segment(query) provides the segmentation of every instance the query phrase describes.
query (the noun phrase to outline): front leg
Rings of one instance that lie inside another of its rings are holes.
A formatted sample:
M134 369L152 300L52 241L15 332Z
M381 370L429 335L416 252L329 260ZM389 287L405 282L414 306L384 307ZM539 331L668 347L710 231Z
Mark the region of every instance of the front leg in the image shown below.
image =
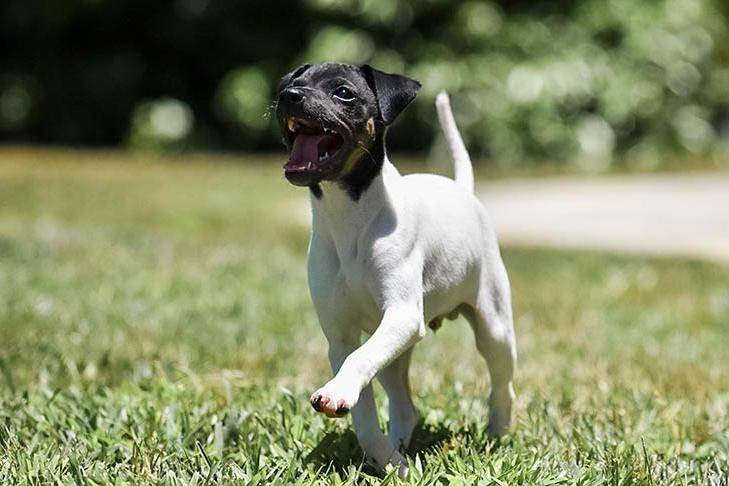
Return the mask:
M388 463L398 467L398 475L403 479L408 472L406 459L392 445L380 428L378 420L372 386L367 384L358 394L359 399L356 405L351 408L352 421L359 444L365 454L368 463L378 470L382 470ZM329 358L332 369L335 374L339 371L343 362L356 348L356 344L346 344L339 340L331 340L329 344ZM312 397L312 404L316 409L315 400L316 392Z
M357 404L361 392L379 372L425 335L425 328L421 305L413 304L411 305L392 305L385 310L381 322L369 339L345 358L333 379L314 393L311 397L311 404L318 411L332 417L344 416Z

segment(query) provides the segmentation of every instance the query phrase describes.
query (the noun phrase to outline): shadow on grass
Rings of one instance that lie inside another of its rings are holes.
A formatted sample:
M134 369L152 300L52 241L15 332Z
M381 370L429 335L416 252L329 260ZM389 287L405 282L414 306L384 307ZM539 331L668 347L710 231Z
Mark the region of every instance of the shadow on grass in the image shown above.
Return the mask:
M330 432L325 435L320 442L307 456L305 460L305 464L310 464L323 471L332 470L342 473L346 471L350 466L362 467L364 463L364 456L357 442L356 436L351 429L341 432Z
M378 475L376 471L369 465L365 461L364 455L358 444L356 436L349 428L346 432L328 432L321 441L308 455L305 460L305 464L310 464L320 470L331 470L343 473L352 466L359 468L364 472L371 475ZM421 420L415 428L410 446L405 454L412 458L419 453L435 450L457 437L469 438L471 433L466 429L460 430L455 432L440 424L434 425L425 425Z

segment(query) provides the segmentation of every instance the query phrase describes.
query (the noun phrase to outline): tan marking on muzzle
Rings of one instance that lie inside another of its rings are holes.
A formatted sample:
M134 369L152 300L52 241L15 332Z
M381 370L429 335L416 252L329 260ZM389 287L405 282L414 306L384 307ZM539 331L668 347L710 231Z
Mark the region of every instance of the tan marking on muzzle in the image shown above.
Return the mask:
M366 124L366 128L368 135L369 133L370 138L374 138L375 132L375 123L373 118L371 118L367 120Z
M340 177L345 177L352 171L366 150L362 145L369 146L375 135L375 122L373 117L367 120L365 128L370 141L360 140L361 145L353 149L346 161L342 170L340 173Z
M364 152L364 150L356 146L351 152L349 156L345 162L343 169L340 173L340 177L344 177L348 175L352 171L355 166L357 162L361 157Z

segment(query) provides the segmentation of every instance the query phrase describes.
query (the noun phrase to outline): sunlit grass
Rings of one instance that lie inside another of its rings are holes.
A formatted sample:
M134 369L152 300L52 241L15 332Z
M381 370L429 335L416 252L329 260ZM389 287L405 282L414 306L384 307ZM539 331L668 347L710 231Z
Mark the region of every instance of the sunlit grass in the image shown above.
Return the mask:
M289 483L381 481L360 472L361 454L345 420L326 420L309 409L306 397L329 376L324 342L309 301L305 274L306 194L287 185L280 177L280 160L195 157L175 160L103 153L0 151L0 477L5 482L214 482ZM729 444L729 269L706 263L617 257L602 254L506 249L505 257L512 281L520 354L514 434L496 446L484 438L487 376L466 324L458 320L427 336L415 353L411 378L423 419L412 450L412 483L498 481L508 484L563 483L719 484L726 479ZM379 403L384 425L385 402L380 391Z

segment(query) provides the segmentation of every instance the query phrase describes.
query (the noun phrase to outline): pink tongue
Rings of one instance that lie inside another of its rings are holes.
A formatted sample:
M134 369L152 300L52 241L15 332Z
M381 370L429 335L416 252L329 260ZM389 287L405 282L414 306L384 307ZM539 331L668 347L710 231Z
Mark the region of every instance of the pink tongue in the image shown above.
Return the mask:
M320 141L324 138L329 136L324 134L312 135L299 134L295 137L287 166L299 167L304 166L309 162L316 164L318 160L318 146Z

